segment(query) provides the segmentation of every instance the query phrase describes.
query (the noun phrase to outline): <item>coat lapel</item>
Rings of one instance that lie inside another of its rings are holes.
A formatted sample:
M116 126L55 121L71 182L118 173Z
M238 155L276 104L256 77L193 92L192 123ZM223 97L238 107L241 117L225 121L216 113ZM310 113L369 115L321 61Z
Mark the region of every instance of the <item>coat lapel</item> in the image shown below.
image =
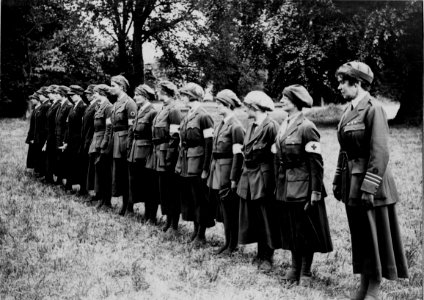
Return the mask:
M262 132L264 127L270 122L270 118L271 117L267 116L262 123L258 126L256 126L255 131L251 137L250 134L250 133L253 127L253 122L249 128L248 136L250 137L248 141L248 145L249 144L255 140Z
M354 109L346 113L343 119L342 118L341 126L339 127L343 127L349 122L358 116L360 111L364 110L369 100L369 94L367 93Z
M303 121L304 120L304 116L303 113L300 113L298 117L294 120L292 121L284 134L281 139L281 141L283 141L295 131L296 131L299 126Z

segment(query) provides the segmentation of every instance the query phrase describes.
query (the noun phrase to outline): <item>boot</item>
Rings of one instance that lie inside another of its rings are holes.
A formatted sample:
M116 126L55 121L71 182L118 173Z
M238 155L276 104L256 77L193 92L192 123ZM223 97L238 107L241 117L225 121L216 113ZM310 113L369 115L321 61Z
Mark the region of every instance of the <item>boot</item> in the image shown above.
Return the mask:
M224 223L224 224L225 242L223 246L218 249L215 253L217 255L221 254L222 253L229 247L230 240L231 238L230 233L229 226Z
M292 252L292 262L291 267L284 277L284 280L294 282L300 281L299 280L301 269L302 256L297 253L293 251Z
M204 226L199 226L198 232L196 237L195 238L194 243L195 247L201 247L206 245L206 240L205 235L206 227Z
M258 253L261 258L262 256L262 261L259 266L259 270L263 272L269 272L272 270L273 266L273 258L274 250L269 247L266 242L262 241L258 243Z
M368 288L364 300L377 300L379 299L378 296L381 283L381 281L379 280L374 279L370 278L369 281Z
M190 236L189 240L188 241L189 243L194 241L198 233L199 228L199 224L197 222L193 222L194 224L194 228L193 232Z
M367 275L363 274L361 274L360 281L360 285L359 287L356 291L350 298L352 300L362 300L364 299L367 292L369 283L369 279Z
M308 287L311 285L312 279L311 264L312 266L313 257L314 253L307 253L303 255L302 260L302 267L300 276L299 285L306 287Z

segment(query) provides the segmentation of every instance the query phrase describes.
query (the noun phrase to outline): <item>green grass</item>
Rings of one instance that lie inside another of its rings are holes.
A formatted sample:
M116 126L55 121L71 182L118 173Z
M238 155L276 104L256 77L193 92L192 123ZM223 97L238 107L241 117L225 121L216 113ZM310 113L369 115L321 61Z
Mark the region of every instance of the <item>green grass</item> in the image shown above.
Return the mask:
M326 199L334 251L328 254L317 254L313 267L314 282L311 288L288 285L281 280L288 266L290 257L286 251L277 250L275 256L275 270L269 274L260 273L249 263L255 252L255 245L241 246L241 251L232 258L217 258L211 253L223 242L223 229L221 224L207 231L208 247L201 249L194 249L183 243L190 233L191 225L185 222L181 224L182 237L178 240L165 240L159 228L139 223L139 215L143 210L143 204L136 204L137 216L130 218L119 217L116 213L120 203L120 198L113 198L114 211L96 211L94 207L85 205L79 198L64 193L59 188L43 185L24 170L27 147L24 142L28 125L23 120L0 119L0 299L101 299L105 298L116 299L343 299L356 287L357 279L352 275L349 233L344 207L331 196ZM391 156L390 164L396 180L401 200L397 206L402 234L409 265L410 280L383 281L381 299L422 299L421 208L422 173L420 128L391 128L390 146ZM325 168L325 187L330 191L338 150L334 126L320 127Z

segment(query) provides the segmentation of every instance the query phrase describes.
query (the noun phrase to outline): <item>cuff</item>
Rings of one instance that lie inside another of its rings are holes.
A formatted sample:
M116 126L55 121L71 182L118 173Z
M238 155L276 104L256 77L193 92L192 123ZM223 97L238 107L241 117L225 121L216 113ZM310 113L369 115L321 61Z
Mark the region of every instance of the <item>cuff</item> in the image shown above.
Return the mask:
M379 176L370 172L367 172L363 181L361 188L362 191L367 192L370 194L375 195L381 183L382 179L383 178Z

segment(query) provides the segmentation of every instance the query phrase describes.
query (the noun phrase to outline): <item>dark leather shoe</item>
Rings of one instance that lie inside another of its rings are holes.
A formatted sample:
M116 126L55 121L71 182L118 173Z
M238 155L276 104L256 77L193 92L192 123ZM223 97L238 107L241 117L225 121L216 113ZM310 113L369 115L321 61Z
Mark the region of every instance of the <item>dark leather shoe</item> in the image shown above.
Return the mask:
M126 212L126 207L121 207L120 212L119 210L119 215L122 216L124 216Z
M310 287L312 284L312 276L307 276L301 275L299 281L299 285L303 287Z
M194 246L194 247L199 248L205 246L207 243L205 238L200 238L197 236L194 240L193 242Z
M228 247L228 245L225 245L225 244L213 253L216 255L218 255L224 252Z
M254 266L260 267L258 266L262 263L262 259L260 257L256 256L251 260L251 264L256 265Z
M294 268L290 268L283 279L287 281L293 281L291 282L299 281L300 272L299 272L295 269Z

